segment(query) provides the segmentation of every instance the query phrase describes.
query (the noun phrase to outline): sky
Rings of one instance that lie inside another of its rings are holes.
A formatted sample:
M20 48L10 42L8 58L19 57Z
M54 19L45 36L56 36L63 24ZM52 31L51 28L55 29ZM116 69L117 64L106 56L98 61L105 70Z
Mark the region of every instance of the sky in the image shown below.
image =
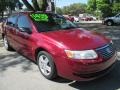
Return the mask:
M59 7L67 6L74 3L83 3L87 4L87 1L89 0L56 0L56 6Z

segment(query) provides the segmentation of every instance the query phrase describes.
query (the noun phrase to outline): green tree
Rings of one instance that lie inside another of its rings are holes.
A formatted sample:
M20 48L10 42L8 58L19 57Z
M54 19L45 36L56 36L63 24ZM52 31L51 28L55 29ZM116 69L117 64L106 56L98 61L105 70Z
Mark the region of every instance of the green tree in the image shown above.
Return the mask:
M96 13L96 10L101 12L102 17L105 17L112 16L112 15L120 12L120 0L90 0L88 1L88 5L87 9L89 12Z
M64 6L62 10L63 14L70 14L69 9L69 7L68 6Z
M75 4L70 5L68 9L71 15L77 15L77 16L81 13L85 13L86 9L86 5L84 4L79 3L75 3Z
M114 3L113 6L112 10L114 14L120 13L120 3Z
M82 13L86 12L86 8L87 6L88 5L79 3L75 3L68 6L64 6L63 9L62 7L60 11L60 9L58 10L64 14L68 14L77 16L81 13Z
M97 9L101 11L102 13L102 17L105 17L112 16L112 7L111 9L112 5L109 0L97 0L96 4L97 2Z
M61 14L62 16L63 13L62 9L58 7L56 7L56 10L57 14Z
M94 13L95 15L96 11L96 10L101 12L102 17L106 17L111 16L116 13L118 13L120 5L120 0L89 0L88 3L88 8L87 6L88 11ZM118 4L118 2L119 2L119 3Z
M8 8L9 8L9 12L12 12L10 11L15 10L16 4L17 3L21 4L20 3L19 0L0 0L0 10L2 14L2 18L4 15L4 11Z
M89 0L88 3L87 10L92 13L97 9L96 5L96 3L97 5L96 0Z

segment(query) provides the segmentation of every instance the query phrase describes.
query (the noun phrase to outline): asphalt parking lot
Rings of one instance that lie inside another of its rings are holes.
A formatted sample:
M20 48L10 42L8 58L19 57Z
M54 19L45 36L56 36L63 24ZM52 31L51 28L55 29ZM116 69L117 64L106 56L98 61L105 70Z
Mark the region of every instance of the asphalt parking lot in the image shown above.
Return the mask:
M5 50L2 46L2 40L0 40L0 90L120 90L120 53L120 26L106 26L99 24L80 24L80 27L85 29L90 30L96 31L102 33L108 37L112 38L113 41L116 48L118 52L118 60L114 69L107 75L103 77L93 81L85 82L80 82L68 80L61 78L57 78L56 80L52 81L45 79L39 72L37 65L15 52L9 52Z

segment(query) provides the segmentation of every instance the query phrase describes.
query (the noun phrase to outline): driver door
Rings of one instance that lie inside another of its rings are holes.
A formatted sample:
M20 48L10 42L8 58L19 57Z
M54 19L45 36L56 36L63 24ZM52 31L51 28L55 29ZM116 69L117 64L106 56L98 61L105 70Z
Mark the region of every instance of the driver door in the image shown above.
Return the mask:
M26 28L32 32L31 26L32 27L30 22L27 16L25 15L20 15L18 18L17 25L18 29L17 27L16 34L16 38L15 38L17 42L16 42L19 47L18 50L19 52L28 57L28 55L31 59L32 57L32 47L31 44L32 46L32 41L31 34L27 33L27 31L24 31L27 29L21 30L24 28Z

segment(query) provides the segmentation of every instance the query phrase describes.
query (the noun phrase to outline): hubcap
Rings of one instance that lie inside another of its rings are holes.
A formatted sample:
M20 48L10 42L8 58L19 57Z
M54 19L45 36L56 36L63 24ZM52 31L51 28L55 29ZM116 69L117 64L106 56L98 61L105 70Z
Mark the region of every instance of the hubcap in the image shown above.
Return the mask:
M7 50L8 46L8 42L5 36L4 39L4 46Z
M112 25L112 23L110 22L108 22L108 25Z
M39 63L40 69L43 74L47 76L50 75L51 71L51 68L49 60L45 55L41 55L39 58Z

